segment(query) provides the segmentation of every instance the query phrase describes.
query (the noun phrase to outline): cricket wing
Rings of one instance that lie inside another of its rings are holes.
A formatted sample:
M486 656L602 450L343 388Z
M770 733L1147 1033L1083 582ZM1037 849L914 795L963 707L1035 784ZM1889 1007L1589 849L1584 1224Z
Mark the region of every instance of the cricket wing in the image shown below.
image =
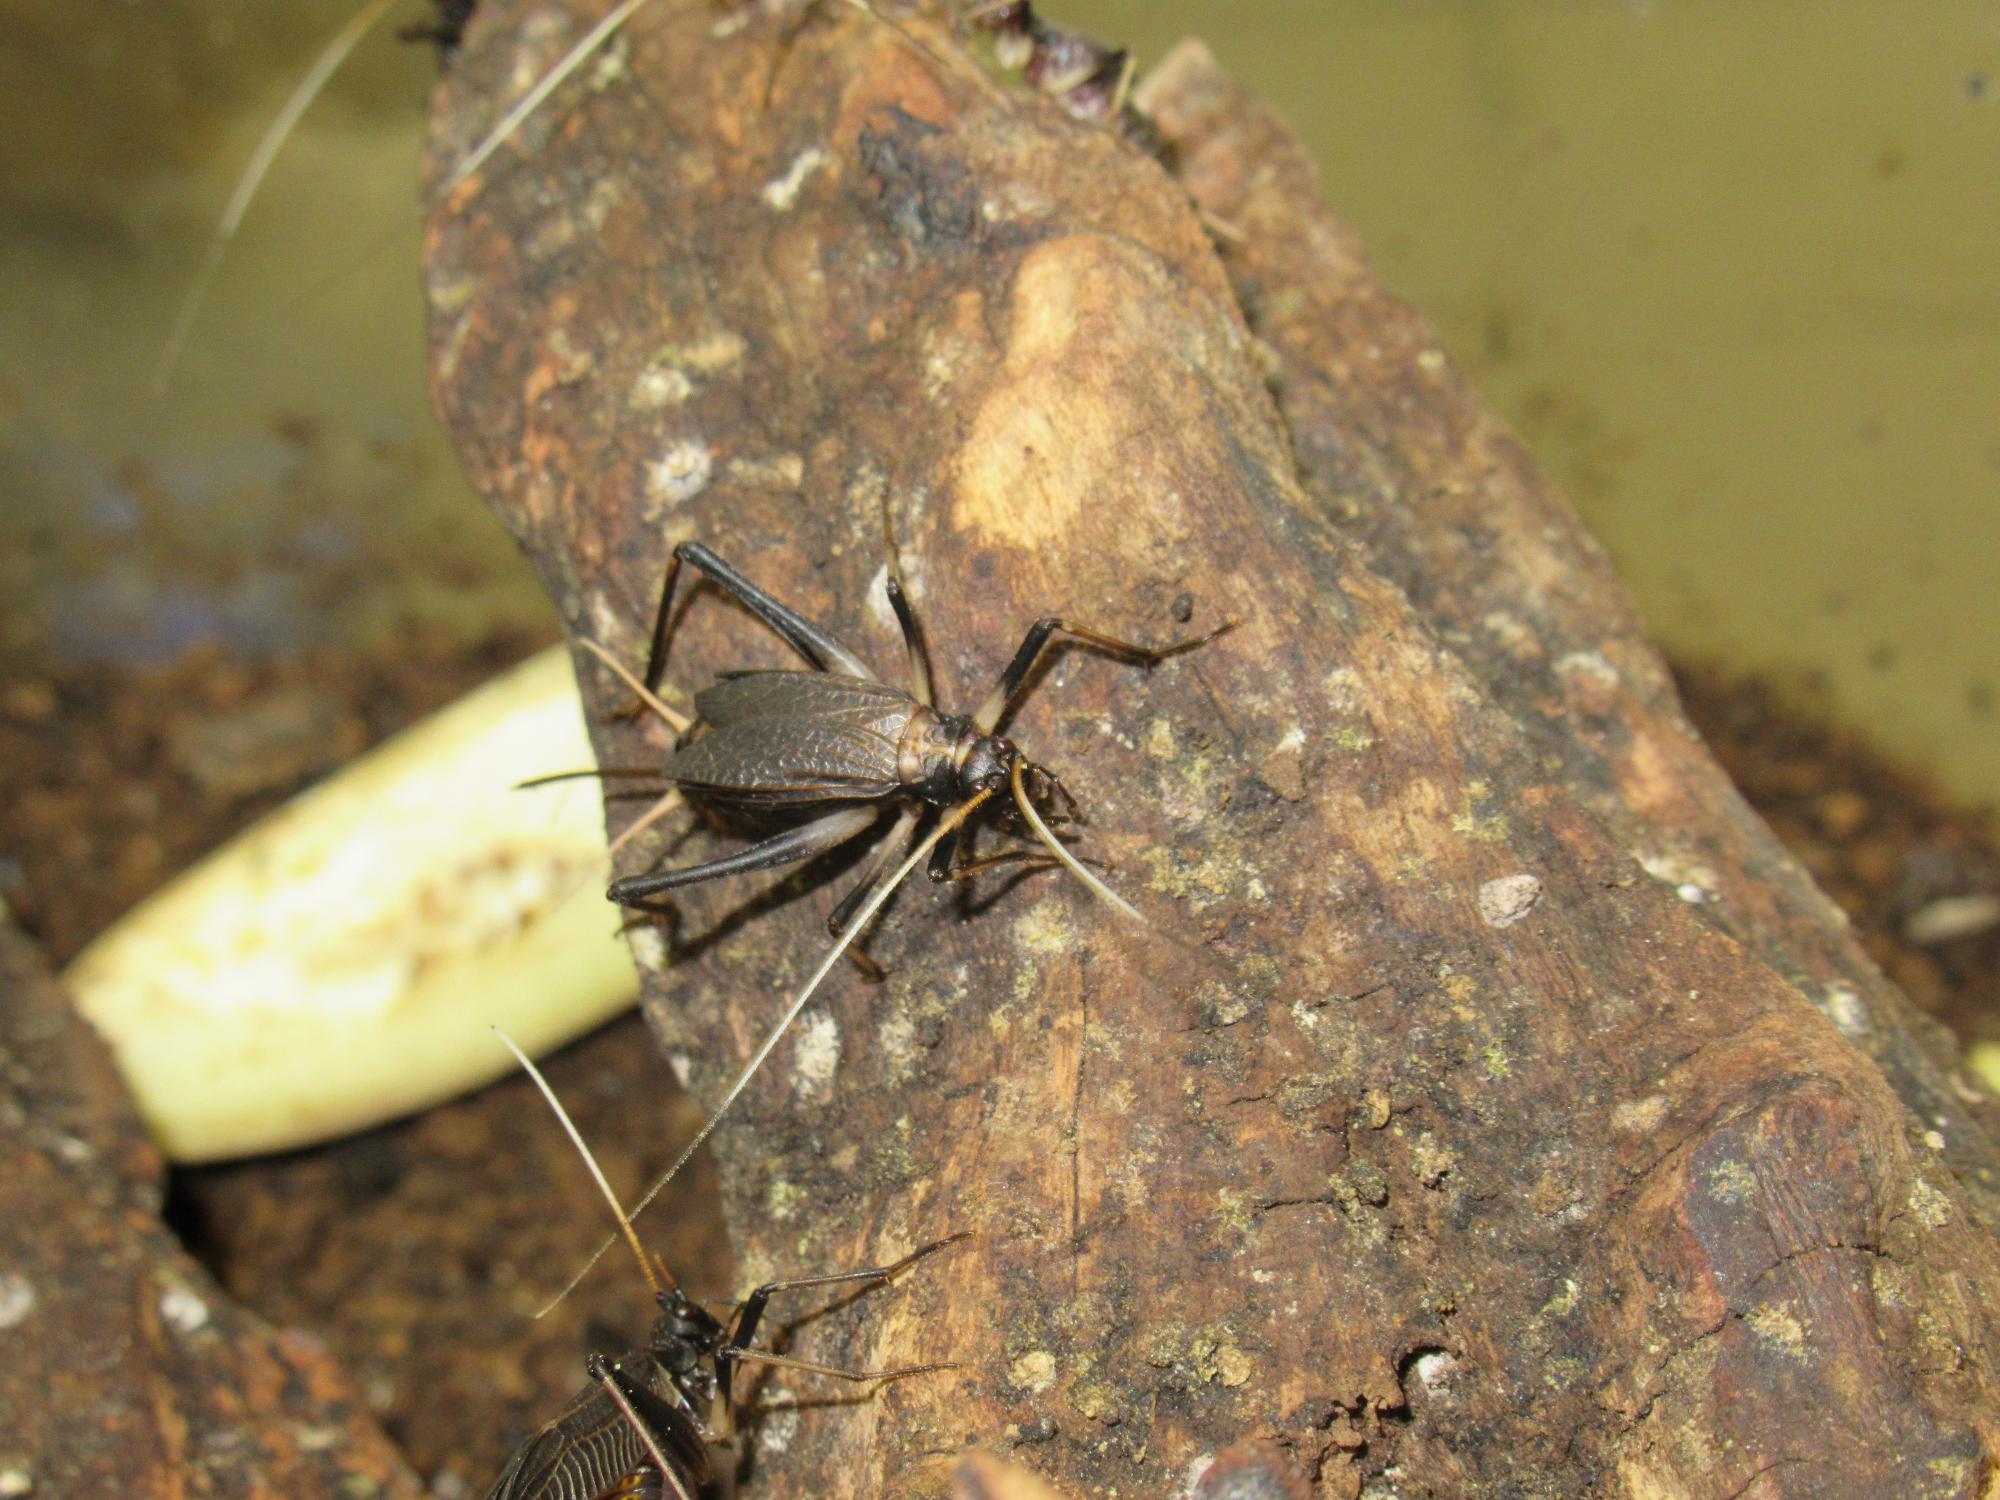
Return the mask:
M907 693L875 681L832 672L754 671L729 674L695 696L698 720L716 730L742 723L780 719L823 719L859 727L895 724L897 733L916 705Z
M828 716L757 718L737 721L696 736L671 753L663 764L661 775L681 786L716 799L758 806L788 806L835 800L880 800L898 792L899 738L874 725L858 725Z
M600 1500L647 1459L644 1444L602 1390L593 1384L578 1393L564 1410L516 1449L486 1500Z
M684 1474L657 1477L645 1442L599 1386L592 1383L578 1392L559 1414L516 1449L486 1500L624 1500L628 1496L657 1496L669 1485L671 1494L687 1494L684 1478L699 1486L709 1478L710 1466L704 1445L691 1430L688 1419L642 1387L628 1392Z

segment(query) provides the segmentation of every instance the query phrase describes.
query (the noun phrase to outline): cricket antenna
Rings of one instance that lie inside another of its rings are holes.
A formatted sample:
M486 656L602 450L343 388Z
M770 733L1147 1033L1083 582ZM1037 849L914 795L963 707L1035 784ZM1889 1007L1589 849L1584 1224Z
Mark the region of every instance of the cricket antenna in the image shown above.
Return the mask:
M594 656L624 684L647 707L677 734L684 734L692 727L693 721L668 705L641 681L601 644L586 636L578 638L578 643L588 652Z
M624 1237L632 1249L651 1290L658 1296L664 1289L631 1225L630 1219L578 1129L540 1070L515 1042L496 1026L491 1029L514 1056L542 1094L585 1162L593 1178L610 1206ZM537 1318L550 1309L544 1308ZM666 1273L663 1263L659 1271Z
M1203 946L1176 932L1161 929L1084 866L1051 831L1033 807L1024 785L1024 771L1031 768L1022 757L1016 757L1011 778L1013 797L1017 808L1037 838L1058 861L1081 881L1090 891L1156 937L1179 949L1226 981L1234 980L1228 968Z
M1024 778L1028 763L1025 757L1016 756L1011 773L1011 791L1017 808L1037 838L1058 861L1081 881L1091 892L1140 925L1151 928L1152 924L1135 908L1083 865L1054 835L1034 809L1025 789Z
M239 177L207 247L204 262L185 295L153 372L151 388L156 396L165 391L180 358L211 283L231 242L272 164L299 121L352 51L387 11L394 0L368 0L326 44L265 131Z
M453 170L443 187L447 195L481 167L491 156L548 97L619 29L648 0L624 0L609 12L552 68L514 105L502 119Z
M925 838L919 841L889 879L861 906L710 1116L668 1169L650 1185L631 1213L635 1216L649 1205L706 1140L767 1059L833 967L897 889L932 849L995 793L989 788L952 809ZM536 1315L541 1317L567 1297L583 1281L615 1240L608 1237L550 1303ZM621 1214L621 1224L628 1236L633 1235L628 1218Z

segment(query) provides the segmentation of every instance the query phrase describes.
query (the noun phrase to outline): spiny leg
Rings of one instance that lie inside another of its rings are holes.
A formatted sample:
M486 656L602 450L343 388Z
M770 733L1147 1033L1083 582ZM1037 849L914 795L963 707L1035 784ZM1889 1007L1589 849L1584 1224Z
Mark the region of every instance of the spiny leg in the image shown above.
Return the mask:
M607 892L608 899L622 905L636 905L665 891L721 877L804 860L825 852L864 831L878 817L875 806L842 808L805 824L790 828L748 848L688 867L622 878L613 882Z
M789 643L817 669L836 671L873 681L876 675L856 656L822 628L766 593L702 543L689 541L676 547L674 561L690 563L739 600L746 608Z
M879 1283L894 1279L912 1266L940 1250L973 1237L973 1231L960 1231L926 1243L889 1264L841 1272L781 1279L759 1285L744 1299L728 1337L731 1345L740 1346L751 1338L770 1298L780 1293L856 1283Z
M973 719L980 733L992 733L1035 662L1052 637L1059 632L1127 660L1149 667L1166 658L1200 647L1236 626L1233 620L1201 635L1156 648L1126 641L1050 616L1038 620L1028 631L996 685Z
M813 1363L759 1349L719 1351L718 1358L726 1357L733 1363L740 1361L753 1361L858 1383L876 1381L890 1382L917 1375L959 1368L955 1362L945 1361L887 1368L855 1370Z

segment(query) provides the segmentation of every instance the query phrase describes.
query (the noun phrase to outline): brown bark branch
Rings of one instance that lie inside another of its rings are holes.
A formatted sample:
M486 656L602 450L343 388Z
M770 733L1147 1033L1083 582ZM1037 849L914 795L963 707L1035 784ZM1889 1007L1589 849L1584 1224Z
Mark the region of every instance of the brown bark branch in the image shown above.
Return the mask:
M1197 52L1180 52L1143 93L1173 163L973 60L964 38L928 14L891 26L840 4L773 10L654 0L611 53L433 214L429 264L436 394L477 479L536 560L570 627L637 661L670 546L697 535L898 676L888 622L867 605L890 518L927 624L948 707L970 709L1029 619L1052 608L1134 637L1174 635L1177 597L1242 629L1149 675L1073 652L1017 714L1018 737L1082 794L1122 889L1215 957L1213 976L1044 874L978 904L909 890L873 944L886 984L837 976L816 1009L812 1068L787 1045L716 1138L748 1275L868 1263L952 1228L981 1234L898 1289L801 1330L801 1355L854 1365L952 1357L965 1367L774 1431L757 1464L768 1493L929 1495L968 1442L1011 1449L1074 1492L1177 1493L1192 1463L1245 1437L1275 1438L1335 1496L1393 1468L1397 1493L1975 1495L1996 1453L1992 1137L1890 991L1704 755L1601 556L1410 313L1382 294L1284 131ZM813 870L766 893L743 881L686 892L674 945L640 939L655 1029L712 1100L818 953L834 889ZM439 174L595 14L487 0L436 115ZM668 675L681 702L720 669L785 661L748 618L703 594L681 616ZM608 718L620 692L586 669L607 764L660 752L655 727Z

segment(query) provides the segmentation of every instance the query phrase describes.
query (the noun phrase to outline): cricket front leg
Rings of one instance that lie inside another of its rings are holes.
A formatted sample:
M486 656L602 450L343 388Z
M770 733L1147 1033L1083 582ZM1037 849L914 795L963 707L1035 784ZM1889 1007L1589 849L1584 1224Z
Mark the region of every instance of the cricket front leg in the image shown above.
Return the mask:
M1204 634L1157 647L1127 641L1050 616L1041 618L1030 627L996 685L974 717L974 724L983 735L992 733L1052 637L1060 633L1137 664L1149 667L1167 658L1197 648L1236 627L1237 621L1229 621Z

